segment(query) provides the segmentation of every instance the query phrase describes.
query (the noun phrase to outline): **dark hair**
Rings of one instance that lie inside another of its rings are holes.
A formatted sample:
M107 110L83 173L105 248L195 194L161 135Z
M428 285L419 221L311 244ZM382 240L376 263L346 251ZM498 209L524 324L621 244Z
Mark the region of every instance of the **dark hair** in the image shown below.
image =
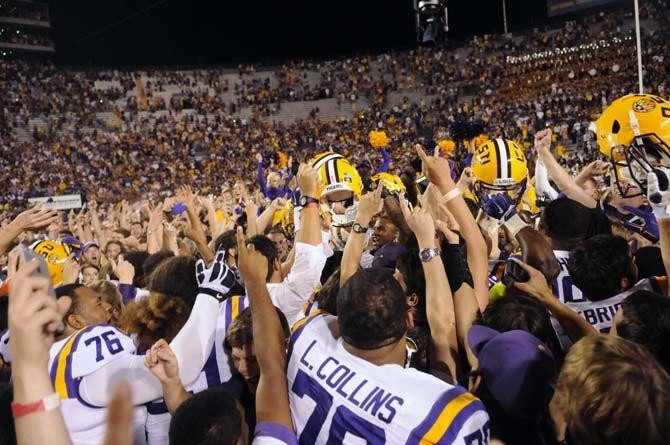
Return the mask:
M598 235L583 242L571 252L567 267L573 284L578 287L589 300L598 301L611 297L619 293L621 288L621 279L628 276L631 272L631 257L628 244L624 238L611 235Z
M172 417L169 430L169 443L177 445L185 444L202 445L235 445L241 434L241 415L236 405L235 399L225 390L219 387L214 387L193 395L181 404Z
M622 304L623 320L616 326L617 335L641 345L645 346L666 370L670 371L670 299L662 295L647 291L640 290L633 293L626 298Z
M320 278L320 282L325 284L326 281L335 273L340 269L341 262L343 255L343 251L336 251L328 258L327 258L323 269Z
M666 273L663 264L661 250L658 246L646 246L638 249L635 253L634 257L637 268L637 279L639 280L652 277L661 276L665 276Z
M256 251L260 253L267 259L268 263L268 270L266 280L269 280L272 275L274 262L277 257L277 253L273 243L267 236L263 235L255 235L248 240L248 243L253 245Z
M132 251L124 254L124 260L130 262L133 266L135 271L135 275L133 281L133 285L140 288L145 286L146 277L146 273L144 272L143 265L146 260L149 256L148 252L144 251Z
M148 278L148 290L180 298L184 300L190 308L193 306L198 292L198 286L195 269L196 262L195 258L183 256L177 256L163 260Z
M0 382L0 445L16 445L16 435L13 416L11 410L11 405L13 398L13 387L10 383L4 382Z
M347 281L339 290L337 302L338 325L343 339L352 346L362 349L376 349L390 344L400 339L407 331L406 317L407 307L402 289L389 270L375 268L361 269Z
M127 238L128 237L131 235L130 231L124 228L118 228L113 231Z
M252 317L250 308L246 308L231 322L226 333L226 342L229 347L235 347L239 348L252 343L253 341L253 334Z
M145 276L150 276L153 272L163 261L167 259L175 256L171 250L163 249L148 256L143 263L142 267Z
M253 329L251 308L247 307L231 323L226 334L226 347L231 348L233 347L240 348L253 342ZM291 332L286 317L280 309L275 307L276 312L279 319L284 340L290 338Z
M549 346L557 359L563 356L562 351L552 326L549 313L543 305L533 298L526 295L513 293L508 289L504 297L495 300L486 307L485 311L477 316L474 324L488 327L502 333L514 330L522 330L530 333Z
M333 315L337 315L337 298L340 287L340 271L338 268L326 281L316 293L314 300L318 304L318 308L327 312Z
M83 284L79 283L73 283L60 286L55 289L56 298L60 298L64 296L67 296L71 298L71 304L68 310L64 316L63 315L63 320L65 320L71 315L77 312L79 307L78 302L78 297L75 291L80 288L87 287Z
M595 235L602 234L611 234L611 226L609 220L600 210L590 209L575 201L564 197L550 202L543 211L540 222L540 229L564 250L570 250L580 242Z
M396 268L402 276L406 286L405 295L409 295L416 294L419 303L415 306L416 312L414 318L414 323L422 325L427 324L426 305L426 286L425 277L419 254L419 249L413 248L406 251L398 257L396 264Z
M226 252L230 249L236 248L237 246L236 234L236 230L229 230L224 232L217 237L214 244L216 252L217 251L223 248Z

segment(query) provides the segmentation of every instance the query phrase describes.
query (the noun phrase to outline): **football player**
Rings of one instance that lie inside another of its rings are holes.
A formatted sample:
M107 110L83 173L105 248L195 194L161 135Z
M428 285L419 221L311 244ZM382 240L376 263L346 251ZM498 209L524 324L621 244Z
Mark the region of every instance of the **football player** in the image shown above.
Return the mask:
M331 227L331 239L336 250L343 250L349 231L352 227L356 211L356 205L362 194L363 184L360 176L355 168L342 155L331 152L327 152L318 155L311 160L310 164L319 173L320 183L316 198L326 207L332 218ZM301 206L308 203L299 202Z
M119 380L125 380L130 384L135 405L143 404L161 397L161 385L144 365L142 357L135 354L135 346L131 338L110 324L111 310L100 294L82 285L76 284L58 288L59 296L68 295L72 300L71 308L64 318L65 331L51 347L48 367L54 388L61 399L61 408L70 435L74 444L97 444L102 442L108 401L113 384ZM223 252L217 252L215 261L207 268L201 259L196 267L199 291L195 304L187 322L172 342L171 346L182 365L180 372L181 379L189 384L197 379L212 350L221 296L226 294L236 279L225 263ZM142 409L137 409L136 414L135 435L136 443L145 443L144 416Z

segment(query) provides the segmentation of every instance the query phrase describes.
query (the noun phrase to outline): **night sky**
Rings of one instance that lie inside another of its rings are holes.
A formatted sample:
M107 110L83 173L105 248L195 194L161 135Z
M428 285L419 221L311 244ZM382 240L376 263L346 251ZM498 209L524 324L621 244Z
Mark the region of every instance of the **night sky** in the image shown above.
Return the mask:
M355 54L375 53L390 49L407 49L415 46L413 0L342 0L330 1L284 0L224 0L216 1L190 0L117 0L110 2L83 0L52 0L50 5L57 51L56 62L65 65L98 66L181 65L235 65L241 62L262 62L267 65L278 64L291 59L324 59ZM450 0L449 5L451 39L458 40L470 35L502 31L502 0ZM546 0L507 0L510 30L526 28L546 22Z

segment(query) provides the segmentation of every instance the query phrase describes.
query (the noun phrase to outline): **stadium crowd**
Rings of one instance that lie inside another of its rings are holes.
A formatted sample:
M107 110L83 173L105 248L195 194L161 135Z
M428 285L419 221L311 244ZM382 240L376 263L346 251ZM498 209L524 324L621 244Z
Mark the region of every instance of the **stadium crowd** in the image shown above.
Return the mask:
M635 53L630 43L630 18L623 14L591 15L557 30L538 30L517 36L483 36L466 45L352 58L338 61L286 63L267 78L252 66L239 66L235 82L218 70L71 71L46 63L3 61L1 67L0 228L0 444L318 444L327 443L500 445L653 445L670 443L670 104L665 84L669 58L666 3L660 0L643 6L647 94L636 96ZM340 108L352 107L363 99L367 106L335 119L307 118L288 123L271 119L288 102L336 99ZM59 195L76 194L83 204L59 209ZM27 198L54 197L54 201L28 206ZM38 118L46 126L19 137Z

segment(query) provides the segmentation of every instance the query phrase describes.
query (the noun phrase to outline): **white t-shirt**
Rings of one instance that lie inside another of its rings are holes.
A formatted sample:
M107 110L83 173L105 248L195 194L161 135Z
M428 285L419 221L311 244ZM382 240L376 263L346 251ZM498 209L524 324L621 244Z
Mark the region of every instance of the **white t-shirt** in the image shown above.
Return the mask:
M295 324L289 351L288 380L290 407L300 444L331 443L448 444L463 445L486 444L489 438L489 418L481 402L461 387L456 387L425 373L395 365L378 366L353 355L345 350L341 339L334 336L331 330L337 322L336 316L317 314Z
M298 320L304 305L316 287L320 285L320 277L327 258L321 245L315 246L300 242L295 244L295 259L290 271L284 280L280 283L268 283L267 287L273 304L284 312L290 327Z

